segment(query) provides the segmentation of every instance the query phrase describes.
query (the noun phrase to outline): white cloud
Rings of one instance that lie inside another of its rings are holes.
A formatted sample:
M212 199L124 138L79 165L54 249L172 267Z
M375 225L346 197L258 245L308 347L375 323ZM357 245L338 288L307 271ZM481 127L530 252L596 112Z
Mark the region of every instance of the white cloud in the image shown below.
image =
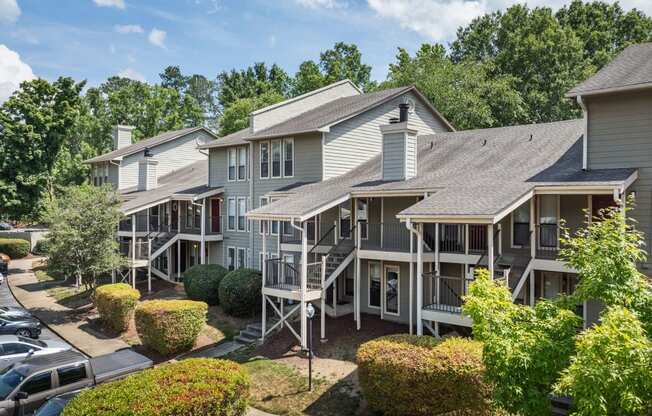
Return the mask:
M369 7L380 17L397 21L402 28L414 31L429 39L437 41L446 41L454 38L457 28L468 24L476 17L498 10L503 10L517 3L523 3L523 0L367 0ZM635 7L648 13L652 13L652 0L621 0L620 3L624 10L628 10ZM566 0L529 0L527 3L529 7L538 7L545 6L557 9L568 3ZM333 0L296 0L300 3L327 3ZM614 4L617 0L607 0Z
M137 33L144 33L144 29L140 25L134 24L129 24L127 25L116 25L114 26L114 30L118 33L122 34Z
M35 78L35 76L30 66L20 59L19 54L12 50L11 50L4 45L0 44L0 104L10 97L13 92L17 89L22 81L31 80Z
M154 28L150 31L148 38L149 42L159 47L164 48L165 48L165 41L167 33L165 31Z
M114 7L120 9L125 9L125 1L123 0L93 0L96 5L100 7Z
M16 0L0 0L0 23L15 23L20 15L21 15L21 11L18 5Z
M146 81L145 76L132 68L125 68L124 70L120 71L117 75L117 76L134 80L144 82Z
M346 7L348 3L338 0L295 0L299 5L310 8L315 9L325 8L326 9L333 9Z

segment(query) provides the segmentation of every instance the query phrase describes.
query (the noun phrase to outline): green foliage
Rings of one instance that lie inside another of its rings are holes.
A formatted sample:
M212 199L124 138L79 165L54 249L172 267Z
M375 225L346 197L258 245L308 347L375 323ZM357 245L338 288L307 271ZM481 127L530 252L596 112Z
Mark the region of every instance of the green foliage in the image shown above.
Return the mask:
M187 95L193 98L201 108L203 113L205 124L212 128L217 126L217 122L220 112L217 100L217 82L207 79L204 75L194 74L189 76L183 75L178 66L168 66L159 75L161 79L161 86L165 88L169 88L173 89L179 93Z
M286 96L288 92L290 83L289 75L274 63L269 70L264 62L259 62L248 68L240 71L232 70L230 72L224 71L217 75L217 81L219 90L218 97L220 105L226 110L241 99L252 99L264 95Z
M100 385L82 392L65 407L62 416L98 416L121 415L146 416L186 416L195 415L218 416L240 416L246 414L249 401L250 380L245 370L235 362L224 360L195 358L172 363L167 363L155 368L142 371L125 379Z
M242 268L230 272L225 276L220 284L219 291L219 298L221 306L226 313L235 316L251 316L260 310L262 301L261 294L262 280L261 273L256 270L246 268Z
M220 265L214 264L197 264L186 271L183 275L183 282L185 291L189 298L195 300L203 301L210 305L217 305L219 302L219 286L221 281L228 272L228 270Z
M111 328L117 331L123 331L127 329L136 307L137 303L140 298L140 292L129 285L124 283L119 283L115 284L110 284L98 287L95 292L94 299L95 306L96 306L101 320Z
M357 353L360 387L371 409L386 415L408 415L458 414L491 415L491 388L484 378L484 366L482 362L482 344L476 341L458 338L449 338L443 341L430 337L421 337L406 335L392 335L369 341L361 345Z
M47 240L46 239L42 239L37 241L32 251L34 254L39 255L47 255L49 252L49 245Z
M48 268L67 277L74 277L78 286L82 283L88 287L94 287L96 277L112 270L123 264L124 260L118 250L118 244L115 238L115 233L122 215L120 210L121 200L119 194L109 186L97 187L86 184L65 188L60 196L49 201L43 218L49 226L49 232L46 239L49 250Z
M220 120L220 135L227 135L249 127L249 114L258 109L283 101L286 98L276 92L268 92L255 97L239 99L233 102L224 112Z
M143 345L164 355L186 351L192 348L196 339L206 322L206 317L208 308L206 303L186 300L151 300L140 303L137 307L135 314L136 329Z
M484 343L483 356L487 378L495 387L494 398L498 405L510 412L531 415L550 415L549 396L552 392L554 383L562 370L568 366L575 348L574 337L582 321L573 311L562 308L546 300L539 301L534 308L513 304L509 289L502 283L491 280L487 269L478 269L475 281L469 286L469 294L465 299L463 311L473 319L473 337Z
M19 259L24 257L28 255L30 250L30 244L27 240L21 239L0 238L0 253L4 253L12 259Z
M601 323L586 331L578 337L577 352L556 386L559 393L567 394L573 397L576 414L583 415L643 415L652 413L652 341L647 335L641 323L636 316L625 308L616 306L608 309L601 317Z
M80 93L85 83L77 83L70 78L62 77L51 83L43 79L22 82L20 87L0 108L0 124L3 128L0 132L0 210L3 214L15 219L36 220L46 199L53 196L60 182L55 167L61 154L70 146L70 133L80 116L81 106Z

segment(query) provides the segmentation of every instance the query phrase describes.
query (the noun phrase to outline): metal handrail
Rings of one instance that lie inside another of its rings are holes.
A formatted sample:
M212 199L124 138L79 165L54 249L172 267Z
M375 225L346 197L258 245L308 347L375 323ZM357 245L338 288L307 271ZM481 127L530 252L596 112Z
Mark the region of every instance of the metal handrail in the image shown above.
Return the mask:
M480 266L483 259L488 256L489 249L487 246L487 248L482 254L476 263L474 267L476 268ZM497 229L494 235L493 242L494 247L498 246L497 245L497 239L499 238L501 231L501 229ZM492 264L495 259L491 259ZM498 257L495 254L494 257ZM493 251L496 252L496 250ZM488 261L489 262L489 258Z
M332 233L334 233L334 231L336 228L335 224L328 229L328 230L313 246L308 252L308 254L311 254L316 248L318 246Z

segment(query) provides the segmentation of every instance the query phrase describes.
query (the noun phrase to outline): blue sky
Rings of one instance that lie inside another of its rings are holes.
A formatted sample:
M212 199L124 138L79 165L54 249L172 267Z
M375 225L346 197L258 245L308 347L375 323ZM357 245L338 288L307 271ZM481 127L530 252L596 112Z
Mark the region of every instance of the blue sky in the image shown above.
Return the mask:
M158 82L158 73L168 65L179 65L184 73L200 73L212 78L220 71L245 67L255 62L277 63L292 75L304 59L318 59L319 53L339 41L357 44L362 52L364 61L373 67L372 77L377 80L385 79L388 64L393 61L398 45L414 51L424 42L437 41L447 43L453 36L457 27L467 23L475 16L514 4L514 0L177 0L0 0L0 103L21 80L36 76L52 80L61 75L71 76L76 79L87 79L90 85L97 85L111 75L120 74L153 82ZM652 0L625 0L620 2L626 7L639 6L652 14ZM548 5L557 8L564 0L530 0L529 5Z

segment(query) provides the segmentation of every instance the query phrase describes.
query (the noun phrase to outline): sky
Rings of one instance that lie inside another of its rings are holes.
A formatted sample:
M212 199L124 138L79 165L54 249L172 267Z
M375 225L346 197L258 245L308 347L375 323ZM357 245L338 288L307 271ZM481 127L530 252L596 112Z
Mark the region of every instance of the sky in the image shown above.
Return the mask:
M179 65L184 74L200 73L212 79L223 70L242 69L256 62L277 63L292 75L305 59L319 60L319 52L332 47L338 41L357 44L363 55L363 61L373 67L372 78L383 81L399 47L415 52L423 42L440 42L446 44L453 39L457 28L470 22L474 17L513 5L515 0L0 0L0 104L14 91L21 81L38 77L54 81L58 76L70 76L78 80L86 79L89 85L98 85L111 75L119 75L150 82L159 82L158 74L168 65ZM620 0L625 9L636 7L652 16L652 0ZM549 6L557 10L566 0L529 0L529 6Z

